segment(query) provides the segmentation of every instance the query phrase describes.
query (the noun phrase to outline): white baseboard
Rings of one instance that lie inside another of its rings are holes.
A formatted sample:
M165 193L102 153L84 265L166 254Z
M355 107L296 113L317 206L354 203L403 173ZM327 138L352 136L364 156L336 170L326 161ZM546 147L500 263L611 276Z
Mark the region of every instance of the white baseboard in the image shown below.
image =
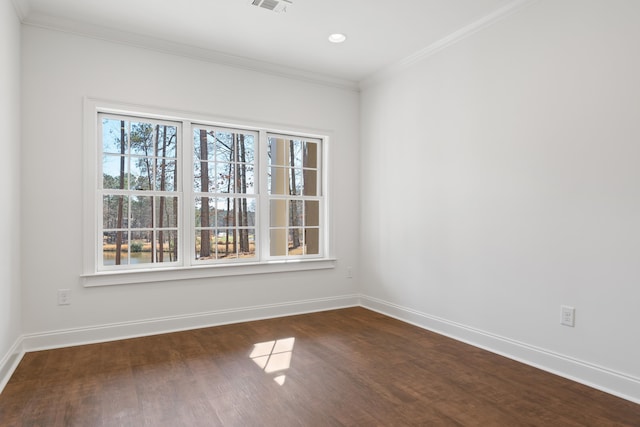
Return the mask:
M275 304L214 311L187 315L148 319L139 321L125 322L21 335L9 351L0 361L0 394L6 385L26 352L68 347L145 336L202 328L249 321L359 306L359 295L347 295L339 297L306 300Z
M0 394L2 392L23 357L25 353L23 349L23 337L18 337L18 338L6 354L0 361Z
M366 308L509 358L625 399L640 404L640 379L517 341L502 337L368 296L360 295L346 295L337 297L215 311L185 315L126 322L24 335L20 337L0 363L0 394L26 352L103 342L242 322L358 306Z
M359 295L346 295L337 297L297 301L292 302L213 311L209 312L109 324L31 334L27 334L22 337L22 349L27 352L103 342L202 328L234 323L322 311L357 306L359 305Z
M527 344L489 333L414 310L368 296L360 296L360 306L414 325L486 350L560 376L636 403L640 403L640 379L586 362L582 361Z

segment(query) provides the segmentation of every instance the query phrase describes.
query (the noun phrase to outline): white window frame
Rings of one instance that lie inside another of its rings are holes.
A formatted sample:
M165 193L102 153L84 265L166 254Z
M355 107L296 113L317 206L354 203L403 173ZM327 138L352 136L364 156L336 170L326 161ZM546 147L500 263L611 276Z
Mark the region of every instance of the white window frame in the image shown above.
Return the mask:
M329 145L332 132L303 129L293 126L285 128L265 123L223 119L197 113L172 111L159 108L120 103L90 98L84 98L83 137L84 186L83 191L83 271L81 275L82 283L86 287L231 276L334 268L336 261L333 255L333 239L330 198ZM177 152L179 166L182 170L179 186L175 193L180 194L178 232L180 245L179 262L132 268L99 269L101 252L98 243L98 232L101 228L102 193L98 190L99 180L102 180L100 162L102 151L97 142L99 129L98 113L181 123L182 143ZM194 253L194 225L193 220L195 213L193 183L193 128L199 125L257 132L258 140L255 145L257 193L258 205L256 215L256 259L242 262L217 262L209 263L196 261ZM272 134L321 140L320 164L322 196L323 200L320 216L321 243L319 256L269 257L268 225L268 191L265 177L268 166L266 153L267 136Z
M291 200L303 201L318 201L321 207L325 201L323 196L324 192L323 174L323 148L324 142L323 138L303 137L297 135L269 132L265 132L263 144L262 142L261 147L265 148L269 146L267 141L269 137L284 139L300 139L306 142L314 142L319 145L320 151L317 160L318 164L315 168L320 175L320 179L316 183L316 195L311 196L301 195L275 194L271 194L268 190L266 183L261 192L263 198L261 206L269 206L270 201L279 200L286 201L287 211ZM285 260L294 258L299 259L307 259L322 258L324 251L324 246L325 238L319 238L319 254L290 255L270 255L270 248L265 245L262 247L264 259L277 260ZM270 242L270 232L271 228L267 211L263 219L262 223L266 225L261 228L262 239L266 242ZM321 231L325 220L324 215L324 209L320 209L319 216L319 227ZM288 164L275 167L282 167L287 170L291 168ZM290 228L287 224L284 228L288 231Z
M254 169L260 171L261 143L259 130L251 129L214 125L193 121L190 126L191 136L189 143L190 150L191 168L193 164L193 130L197 128L205 128L209 130L234 133L238 131L244 131L248 134L253 134L255 139L254 148ZM264 259L261 251L257 250L254 258L239 258L231 260L219 259L200 260L193 257L189 257L192 266L215 265L223 265L262 262L259 260ZM259 232L261 207L263 198L262 197L260 184L262 180L258 174L253 174L258 183L254 187L254 193L249 193L246 199L256 199L257 209L255 219L255 231L256 247L261 248L261 236ZM189 210L188 214L190 219L195 218L195 205L189 202ZM225 197L226 193L220 192L214 192L212 197ZM191 224L189 235L193 239L195 227ZM235 198L242 198L242 193L233 192ZM193 241L190 241L191 249L193 253ZM192 202L196 194L191 194ZM191 187L190 192L194 193ZM193 182L192 174L191 178Z
M175 191L163 191L152 189L141 192L127 188L122 190L110 189L104 189L101 184L103 171L101 162L96 161L97 185L96 201L98 206L97 215L97 224L96 247L104 231L103 226L101 204L102 196L107 193L119 193L125 195L129 198L143 193L143 197L176 197L178 201L178 219L183 216L183 175L182 171L183 165L179 165L180 180ZM135 122L141 119L146 123L151 123L155 125L165 125L175 126L178 133L182 133L182 122L165 120L159 120L155 118L101 112L97 113L96 124L99 132L99 126L100 117L131 122ZM141 268L130 264L117 266L105 265L97 250L96 257L96 271L118 271L135 270ZM184 255L180 247L178 260L171 262L164 262L160 264L149 264L147 268L161 268L181 266L184 262ZM137 229L128 226L124 228L132 232L139 231L159 231L153 223L151 229ZM184 238L183 229L178 222L177 237L180 245ZM182 144L176 144L176 162L182 158ZM127 170L131 170L131 160L135 157L127 154L125 158L129 162ZM155 255L155 245L152 245L151 257ZM98 156L102 158L102 153L98 152ZM130 251L128 257L132 256Z

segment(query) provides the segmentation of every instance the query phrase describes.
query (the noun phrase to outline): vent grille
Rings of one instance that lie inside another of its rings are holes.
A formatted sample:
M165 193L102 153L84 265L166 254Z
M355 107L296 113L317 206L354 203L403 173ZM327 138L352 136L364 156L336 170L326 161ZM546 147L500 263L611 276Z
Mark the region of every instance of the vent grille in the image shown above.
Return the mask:
M292 0L249 0L251 5L266 9L271 11L278 12L286 12L286 7L292 4Z

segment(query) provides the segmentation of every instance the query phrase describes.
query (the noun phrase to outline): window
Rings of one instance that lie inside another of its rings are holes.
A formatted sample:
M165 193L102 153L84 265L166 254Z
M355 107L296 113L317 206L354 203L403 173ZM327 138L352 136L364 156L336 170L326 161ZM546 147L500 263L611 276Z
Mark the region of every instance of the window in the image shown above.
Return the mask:
M85 197L93 202L86 203L85 244L94 255L85 260L85 278L133 273L154 273L153 280L303 269L333 267L329 253L325 160L327 137L311 133L272 131L268 128L223 124L202 117L190 118L163 112L139 113L90 101L86 110L87 140ZM160 278L156 272L186 271L197 272ZM285 264L298 267L264 267ZM148 281L139 275L133 282ZM322 261L309 264L303 261ZM117 282L126 283L130 278Z
M320 255L320 206L322 201L320 181L319 154L320 140L306 139L281 135L268 135L269 176L268 177L270 222L269 229L270 256Z
M114 269L121 266L173 263L179 262L178 230L180 195L177 191L179 169L177 159L180 125L176 123L114 115L99 114L102 155L102 181L98 192L102 207L102 219L98 233L101 246L101 268Z
M220 260L256 260L256 210L259 202L255 190L255 145L258 140L258 133L202 126L193 126L194 167L195 225L194 231L195 261Z

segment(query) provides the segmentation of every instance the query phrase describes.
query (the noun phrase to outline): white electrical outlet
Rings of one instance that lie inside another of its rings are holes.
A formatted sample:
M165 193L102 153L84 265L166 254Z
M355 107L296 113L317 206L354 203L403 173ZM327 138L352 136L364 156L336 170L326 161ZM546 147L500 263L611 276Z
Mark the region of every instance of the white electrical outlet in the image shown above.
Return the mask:
M70 305L71 303L71 290L69 289L59 289L57 294L58 300L58 305Z
M561 324L566 326L573 327L575 326L575 308L568 306L563 306L565 305L561 306Z
M347 272L346 277L348 278L352 278L352 267L349 266L347 269Z

